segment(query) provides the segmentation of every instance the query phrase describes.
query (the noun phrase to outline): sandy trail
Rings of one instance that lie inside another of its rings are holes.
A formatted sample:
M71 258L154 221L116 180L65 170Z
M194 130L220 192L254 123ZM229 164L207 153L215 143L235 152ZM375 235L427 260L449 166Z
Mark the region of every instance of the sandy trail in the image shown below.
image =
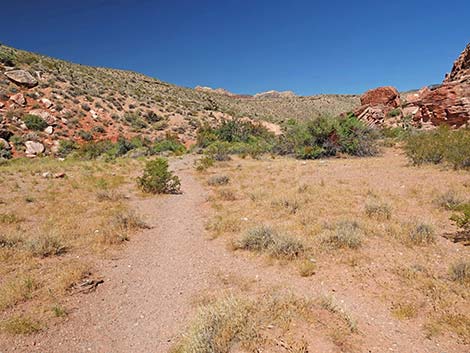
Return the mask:
M105 282L92 294L75 296L71 300L74 307L66 322L36 335L19 338L6 344L0 344L0 352L137 352L167 352L187 325L195 311L194 299L203 293L222 287L220 276L238 276L254 283L254 290L276 286L290 288L296 293L313 297L325 294L332 294L347 307L352 316L357 318L362 352L454 352L437 346L430 340L423 340L420 328L392 319L386 307L358 291L348 287L347 273L329 281L319 277L303 278L281 266L269 266L262 259L232 252L226 249L224 239L208 240L204 235L204 224L208 214L205 191L192 173L192 156L172 162L172 167L181 178L183 194L132 200L133 205L153 228L136 235L117 259L104 261L98 271L104 275ZM338 352L337 347L320 347L321 352Z

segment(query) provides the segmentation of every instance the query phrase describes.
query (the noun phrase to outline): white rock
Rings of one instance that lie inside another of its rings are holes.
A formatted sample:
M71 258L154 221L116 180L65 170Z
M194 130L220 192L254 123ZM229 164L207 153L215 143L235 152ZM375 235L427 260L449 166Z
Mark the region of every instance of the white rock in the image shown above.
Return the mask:
M25 143L26 149L26 153L30 155L36 155L41 153L44 152L45 148L43 144L38 142L32 141L26 141Z
M47 126L49 127L45 128L44 132L50 135L53 133L53 127L51 126Z

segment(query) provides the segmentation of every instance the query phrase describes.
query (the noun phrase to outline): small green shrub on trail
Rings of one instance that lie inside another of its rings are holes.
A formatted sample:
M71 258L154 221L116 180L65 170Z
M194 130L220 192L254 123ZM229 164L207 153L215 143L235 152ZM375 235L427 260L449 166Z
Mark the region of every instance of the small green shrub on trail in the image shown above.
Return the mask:
M180 192L180 179L168 170L168 161L162 158L158 158L146 163L142 177L138 177L138 185L144 192L157 194L155 193L175 194Z

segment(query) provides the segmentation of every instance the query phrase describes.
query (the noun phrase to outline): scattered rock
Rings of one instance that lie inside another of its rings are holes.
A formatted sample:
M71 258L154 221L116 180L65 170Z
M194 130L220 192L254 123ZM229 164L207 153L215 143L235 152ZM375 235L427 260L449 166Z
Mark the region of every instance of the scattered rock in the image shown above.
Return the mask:
M4 74L6 77L16 84L25 86L29 88L35 87L38 83L38 81L28 72L24 70L13 70L9 71L6 71Z
M45 148L43 144L38 142L32 141L26 141L25 144L26 150L26 154L29 155L37 155L44 152Z
M40 117L49 125L53 125L56 123L57 119L51 114L48 111L40 109L34 109L29 112L29 113Z
M47 126L49 127L45 128L44 132L50 135L53 133L53 127L51 126Z
M9 143L5 139L1 138L0 139L0 149L7 149L7 150L11 149L11 147Z
M60 173L56 173L52 176L57 179L58 178L63 178L67 175L63 172L58 172Z
M16 94L11 96L10 99L12 101L17 104L21 106L25 106L26 104L26 100L23 94L22 93L18 93Z
M5 106L4 103L0 102L0 109L1 109Z
M49 99L45 98L41 98L39 101L47 108L49 109L53 104Z

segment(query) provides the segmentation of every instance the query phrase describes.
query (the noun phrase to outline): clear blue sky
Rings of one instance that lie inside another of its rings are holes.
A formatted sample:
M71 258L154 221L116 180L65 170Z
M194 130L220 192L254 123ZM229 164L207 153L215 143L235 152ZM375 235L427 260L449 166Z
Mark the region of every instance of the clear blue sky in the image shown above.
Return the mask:
M359 93L379 85L394 85L402 91L441 82L445 73L449 71L454 60L470 40L470 1L414 0L303 1L291 0L284 1L180 0L171 1L91 0L72 1L60 0L24 1L8 1L4 7L0 24L0 41L8 45L83 64L134 70L176 84L191 87L198 85L226 88L233 92L250 94L271 89L290 90L303 95L322 93Z

